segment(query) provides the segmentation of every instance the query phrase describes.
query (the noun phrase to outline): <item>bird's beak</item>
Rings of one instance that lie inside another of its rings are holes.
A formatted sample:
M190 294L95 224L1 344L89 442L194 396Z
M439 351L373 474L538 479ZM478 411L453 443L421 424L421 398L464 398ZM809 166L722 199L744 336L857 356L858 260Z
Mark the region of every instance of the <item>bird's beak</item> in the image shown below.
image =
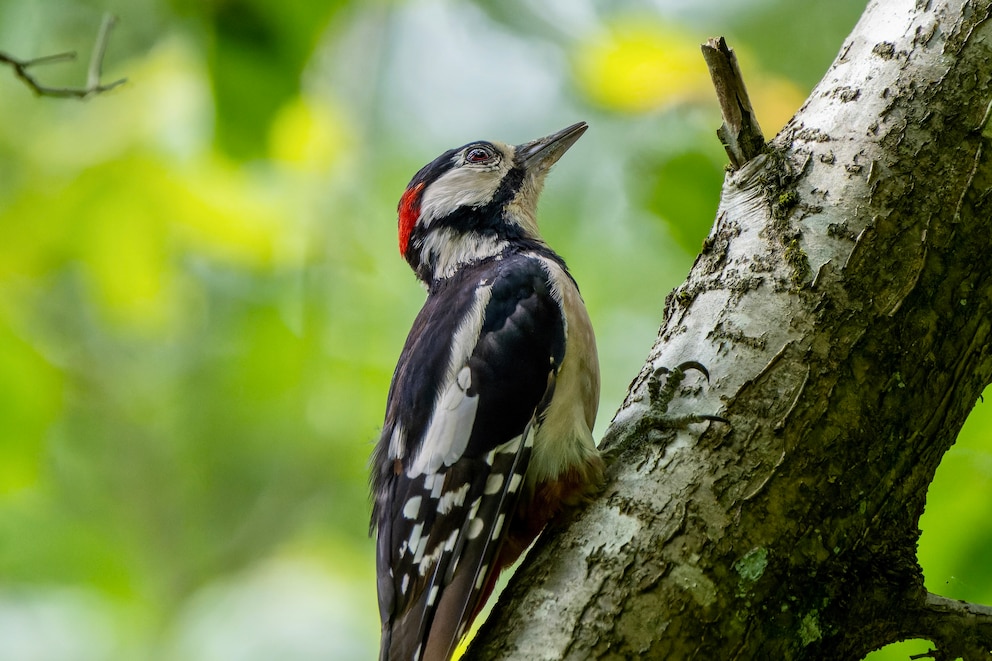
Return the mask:
M588 126L585 122L579 122L550 135L515 147L516 161L527 171L537 170L546 172L582 135L587 130Z

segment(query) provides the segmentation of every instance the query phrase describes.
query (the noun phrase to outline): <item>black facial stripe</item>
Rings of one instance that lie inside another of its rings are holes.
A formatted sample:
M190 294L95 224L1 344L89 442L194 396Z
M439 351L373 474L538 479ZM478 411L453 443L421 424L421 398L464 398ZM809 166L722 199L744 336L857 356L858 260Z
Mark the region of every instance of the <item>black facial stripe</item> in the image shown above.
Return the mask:
M507 172L496 191L490 204L495 206L500 209L513 199L521 187L525 176L525 170L519 167L514 167Z
M519 227L505 222L502 215L504 208L513 198L521 187L524 177L524 171L519 168L513 168L504 177L492 198L487 204L475 207L460 207L446 217L435 219L431 224L431 229L450 228L459 233L473 231L486 235L499 233L502 238L511 239L523 238L524 234Z

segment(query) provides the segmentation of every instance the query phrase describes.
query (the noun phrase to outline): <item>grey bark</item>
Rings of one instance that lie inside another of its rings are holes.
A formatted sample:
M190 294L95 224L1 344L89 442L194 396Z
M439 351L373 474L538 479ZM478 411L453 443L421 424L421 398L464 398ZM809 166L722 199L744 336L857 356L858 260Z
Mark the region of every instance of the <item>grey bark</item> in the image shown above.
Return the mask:
M668 297L658 339L602 442L611 459L607 487L600 498L540 538L469 650L471 659L655 659L860 658L871 650L908 637L930 638L944 657L987 658L992 645L992 610L927 594L915 551L927 488L942 457L992 375L992 163L988 127L992 96L992 0L874 0L841 49L838 57L797 115L760 155L726 177L716 222L686 281ZM719 413L731 424L708 422L670 430L656 424L658 403L648 396L649 375L659 366L673 367L690 359L707 365L710 382L690 370L667 414Z

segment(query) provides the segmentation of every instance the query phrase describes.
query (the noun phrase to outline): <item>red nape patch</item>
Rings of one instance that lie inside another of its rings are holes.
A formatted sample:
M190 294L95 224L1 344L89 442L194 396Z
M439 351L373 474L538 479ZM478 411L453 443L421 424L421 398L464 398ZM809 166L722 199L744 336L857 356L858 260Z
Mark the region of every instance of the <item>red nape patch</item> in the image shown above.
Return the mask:
M406 190L402 196L398 206L398 222L399 246L401 255L405 257L410 237L419 214L420 193L424 187L424 183L422 182Z

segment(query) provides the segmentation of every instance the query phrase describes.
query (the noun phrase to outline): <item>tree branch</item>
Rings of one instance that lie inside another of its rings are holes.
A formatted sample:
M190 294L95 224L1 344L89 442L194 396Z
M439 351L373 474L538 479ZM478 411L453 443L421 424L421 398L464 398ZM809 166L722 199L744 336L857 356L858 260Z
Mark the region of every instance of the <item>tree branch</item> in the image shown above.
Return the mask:
M125 83L127 79L123 78L107 84L101 84L102 67L111 29L116 23L116 17L105 13L99 30L89 64L86 87L80 88L43 86L28 70L35 66L76 60L76 52L67 52L23 60L0 51L0 62L12 67L16 76L20 79L38 96L84 99L96 94L104 93Z
M915 658L931 658L937 661L951 661L958 658L970 659L987 659L992 652L992 608L986 606L950 599L926 592L919 607L907 609L906 625L908 635L933 640L937 648Z
M856 659L882 645L916 635L931 635L944 649L955 651L957 636L969 641L965 657L986 643L987 611L926 595L916 552L919 519L934 472L992 374L992 157L983 130L992 97L992 0L871 1L834 63L791 122L767 145L731 134L731 158L742 166L727 174L714 226L686 280L667 299L659 337L606 434L613 459L602 496L539 538L469 648L472 659L741 658ZM669 407L668 415L721 414L734 424L693 425L690 429L643 431L643 419L654 416L651 375L688 361L705 364L712 380L690 374ZM745 127L750 106L735 83L724 93L729 132Z
M701 48L715 88L724 121L723 125L717 130L717 134L725 148L734 168L739 168L765 149L765 140L755 116L735 53L722 37L709 39Z

